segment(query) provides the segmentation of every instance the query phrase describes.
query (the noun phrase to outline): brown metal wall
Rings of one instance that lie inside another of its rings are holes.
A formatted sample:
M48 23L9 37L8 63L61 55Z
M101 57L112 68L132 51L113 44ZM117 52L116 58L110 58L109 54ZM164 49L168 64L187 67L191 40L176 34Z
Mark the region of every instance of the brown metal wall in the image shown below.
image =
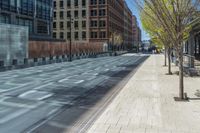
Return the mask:
M29 41L29 58L37 58L53 56L60 55L64 55L69 54L69 44L68 44L65 42L59 42L41 41ZM72 44L72 54L87 53L93 52L96 53L103 52L103 44L101 43L78 43L74 44Z

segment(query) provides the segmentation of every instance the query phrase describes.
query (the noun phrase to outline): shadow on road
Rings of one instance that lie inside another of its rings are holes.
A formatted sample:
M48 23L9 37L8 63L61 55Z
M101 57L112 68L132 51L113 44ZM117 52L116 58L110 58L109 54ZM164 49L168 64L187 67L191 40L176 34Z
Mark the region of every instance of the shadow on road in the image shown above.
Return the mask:
M107 80L99 84L74 100L72 105L67 105L62 108L53 118L49 119L47 119L36 124L28 129L26 130L36 133L56 133L71 132L69 133L77 132L75 133L85 132L90 126L106 108L109 104L119 92L128 81L129 78L133 75L136 70L148 57L149 56L145 56L140 58L135 64L127 66L124 65L125 69L117 73L110 72L100 73L100 74L109 76L110 78Z

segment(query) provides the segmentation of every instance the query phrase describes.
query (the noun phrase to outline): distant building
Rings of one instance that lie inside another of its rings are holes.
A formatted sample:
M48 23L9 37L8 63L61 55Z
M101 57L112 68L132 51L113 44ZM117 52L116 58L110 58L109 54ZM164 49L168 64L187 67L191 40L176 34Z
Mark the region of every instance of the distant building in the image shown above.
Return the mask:
M124 5L123 0L88 0L90 1L89 5L90 11L89 10L90 18L90 24L89 28L90 40L92 42L109 42L109 40L114 32L115 32L122 35L120 36L123 36L124 28L124 23L123 18L124 14L123 10L124 11L123 7Z
M133 15L132 18L132 23L133 37L133 41L134 47L135 47L139 48L141 44L141 35L142 37L141 33L141 29L139 27L136 16Z
M132 13L128 7L125 1L124 2L124 46L129 49L132 49L133 45L133 36L132 21Z
M5 23L9 24L20 25L29 27L29 38L32 39L50 39L52 35L52 10L53 0L0 0L0 23Z
M73 42L89 42L89 11L88 0L54 0L54 11L53 34L53 38L62 39L66 39L64 40L69 41L70 39L71 38ZM70 18L72 18L72 23L70 23ZM71 27L71 34L70 31L70 25Z
M106 44L104 43L111 44L112 42L112 36L114 32L122 36L124 45L131 44L132 40L132 19L131 21L132 14L130 10L127 6L124 0L54 0L54 12L53 37L57 39L65 39L68 43L71 37L73 43L99 43ZM72 23L70 23L70 14L72 19ZM72 28L70 34L70 24Z
M149 40L143 40L142 43L141 47L143 51L148 51L151 46L151 41Z

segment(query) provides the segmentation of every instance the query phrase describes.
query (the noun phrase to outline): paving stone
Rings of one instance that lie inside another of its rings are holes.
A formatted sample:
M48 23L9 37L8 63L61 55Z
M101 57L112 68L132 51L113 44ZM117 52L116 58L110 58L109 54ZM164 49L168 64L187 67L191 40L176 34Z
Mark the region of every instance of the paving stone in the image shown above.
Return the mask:
M121 129L119 133L129 133L127 132L136 133L194 133L200 131L200 125L199 127L200 119L200 101L197 94L199 89L200 78L196 78L190 77L185 78L185 91L191 99L189 102L175 102L172 97L178 96L179 80L177 75L166 75L167 71L167 67L163 67L163 62L164 58L163 55L151 55L151 57L143 63L143 64L122 90L115 98L112 102L96 121L94 124L96 126L96 130L98 130L98 124L113 124L114 128ZM172 65L172 71L177 71L178 69L176 66ZM103 122L102 118L108 120ZM118 132L118 129L113 131L114 132Z

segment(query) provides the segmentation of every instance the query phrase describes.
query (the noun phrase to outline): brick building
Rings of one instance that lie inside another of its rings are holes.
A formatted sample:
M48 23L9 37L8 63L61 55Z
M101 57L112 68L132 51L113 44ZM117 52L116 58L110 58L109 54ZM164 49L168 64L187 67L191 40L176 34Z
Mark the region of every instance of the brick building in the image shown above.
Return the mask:
M54 0L54 20L53 29L54 27L53 37L59 39L64 39L68 42L71 37L73 43L96 43L94 42L101 43L107 43L107 44L111 43L111 38L113 33L115 32L123 37L124 44L130 44L132 40L132 32L131 27L132 19L131 21L132 16L131 12L127 6L124 0ZM70 14L71 16L72 23L70 23ZM70 24L72 28L70 35Z
M68 43L71 37L73 43L74 42L81 43L90 41L89 40L89 11L88 0L54 0L54 13L53 32L53 38L61 39L65 39ZM70 31L70 27L71 29L71 34ZM71 22L70 20L71 18Z
M125 1L124 2L124 46L129 49L132 49L133 45L133 35L132 20L132 13L128 7Z

